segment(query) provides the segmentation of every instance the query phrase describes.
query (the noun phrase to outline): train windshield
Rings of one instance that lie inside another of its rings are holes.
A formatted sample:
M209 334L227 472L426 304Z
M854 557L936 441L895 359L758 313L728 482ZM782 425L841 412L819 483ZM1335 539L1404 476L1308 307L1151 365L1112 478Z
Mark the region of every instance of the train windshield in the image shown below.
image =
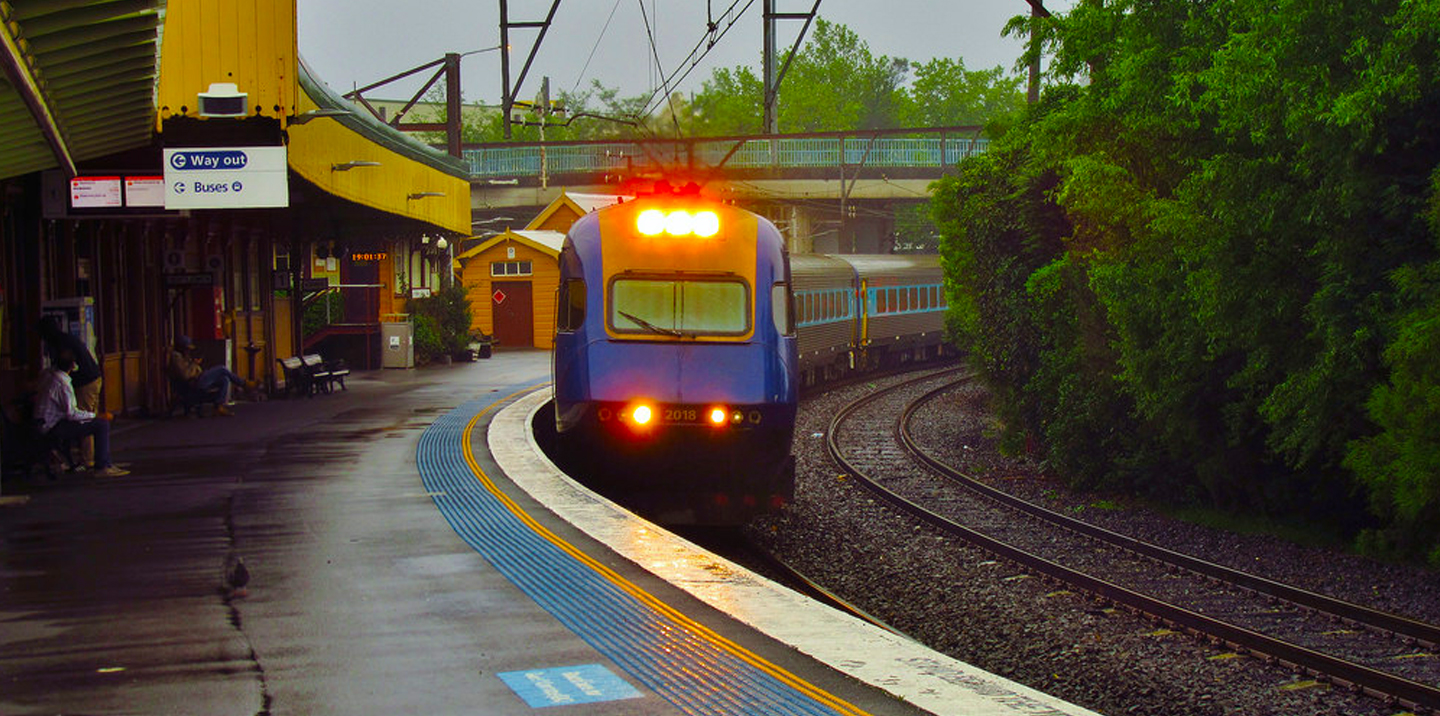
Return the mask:
M644 278L622 278L614 281L611 288L611 325L617 333L657 335L679 337L742 335L748 331L750 311L748 286L741 281Z

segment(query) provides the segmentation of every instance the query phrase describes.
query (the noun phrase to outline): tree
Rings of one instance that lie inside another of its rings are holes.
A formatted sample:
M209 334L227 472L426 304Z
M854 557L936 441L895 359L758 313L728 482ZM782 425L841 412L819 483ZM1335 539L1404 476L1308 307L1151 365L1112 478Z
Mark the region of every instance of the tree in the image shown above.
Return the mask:
M963 163L957 193L936 196L948 271L977 274L953 277L952 325L969 338L1008 415L1041 439L1047 458L1080 484L1145 485L1156 494L1243 510L1322 520L1353 531L1381 519L1373 540L1420 551L1440 545L1440 480L1433 476L1440 435L1417 427L1416 416L1432 415L1440 353L1436 324L1440 250L1436 174L1440 159L1440 0L1264 1L1083 0L1068 14L1048 22L1043 38L1054 52L1051 91L982 157ZM955 87L958 69L938 64L916 75L950 76ZM1034 246L1058 247L1043 264L1025 251ZM1027 226L1029 241L996 240ZM1103 462L1082 442L1087 436L1107 452Z
M1000 67L974 71L966 70L962 59L935 58L924 64L914 66L915 78L910 87L900 89L899 124L905 127L983 125L997 118L1020 111L1024 105L1020 76L1005 77Z

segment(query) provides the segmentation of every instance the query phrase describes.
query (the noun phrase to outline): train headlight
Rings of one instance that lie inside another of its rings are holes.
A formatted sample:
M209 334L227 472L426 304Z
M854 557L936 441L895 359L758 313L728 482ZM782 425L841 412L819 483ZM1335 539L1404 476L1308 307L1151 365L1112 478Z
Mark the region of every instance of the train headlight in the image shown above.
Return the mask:
M682 209L667 211L659 209L646 209L636 216L636 230L642 235L648 237L658 236L663 233L672 236L695 236L701 238L711 238L718 234L720 229L720 219L716 212L708 210L693 213Z
M637 218L637 229L643 236L656 236L664 231L666 223L666 216L663 211L656 209L651 209L641 212Z
M680 236L692 233L694 221L693 216L687 211L681 210L677 210L669 213L665 218L665 232L672 236Z
M633 422L637 425L645 425L649 423L653 417L653 411L648 405L638 405L632 410L631 415Z
M712 211L700 211L694 215L693 224L693 231L696 236L703 238L709 238L717 234L719 230L720 224L718 215Z
M708 416L710 424L717 426L722 426L728 421L729 417L726 410L722 407L713 407L709 412Z

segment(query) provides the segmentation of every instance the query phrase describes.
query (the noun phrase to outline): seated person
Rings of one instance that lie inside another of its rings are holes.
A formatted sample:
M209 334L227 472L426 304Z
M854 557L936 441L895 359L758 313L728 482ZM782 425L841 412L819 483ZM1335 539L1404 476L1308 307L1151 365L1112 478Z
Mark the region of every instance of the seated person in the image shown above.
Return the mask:
M94 471L100 477L117 477L130 473L114 465L110 457L110 429L109 414L99 416L95 413L78 408L70 374L77 368L74 356L67 348L59 353L57 361L43 373L40 379L35 400L35 417L39 420L41 433L62 440L77 440L89 437L94 438Z
M227 406L230 402L231 385L253 390L256 385L251 381L245 381L221 364L207 369L203 369L198 358L192 356L194 345L190 338L182 335L176 341L175 349L171 354L167 369L171 377L186 384L192 389L202 394L213 393L217 415L228 416L235 414Z

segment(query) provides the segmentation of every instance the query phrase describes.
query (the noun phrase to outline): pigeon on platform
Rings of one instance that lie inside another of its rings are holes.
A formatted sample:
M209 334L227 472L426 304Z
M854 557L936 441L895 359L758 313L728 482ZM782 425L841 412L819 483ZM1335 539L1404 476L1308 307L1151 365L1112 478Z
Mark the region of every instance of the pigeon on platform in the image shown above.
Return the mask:
M245 597L248 593L246 587L250 579L250 574L242 557L232 552L227 557L225 562L223 578L228 597Z

